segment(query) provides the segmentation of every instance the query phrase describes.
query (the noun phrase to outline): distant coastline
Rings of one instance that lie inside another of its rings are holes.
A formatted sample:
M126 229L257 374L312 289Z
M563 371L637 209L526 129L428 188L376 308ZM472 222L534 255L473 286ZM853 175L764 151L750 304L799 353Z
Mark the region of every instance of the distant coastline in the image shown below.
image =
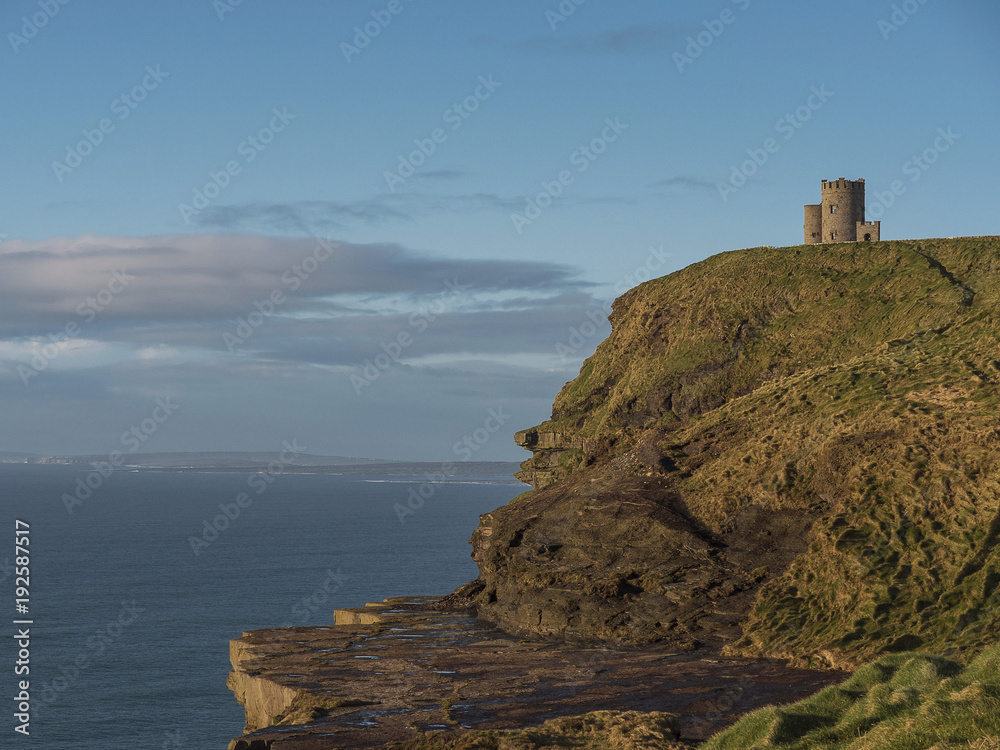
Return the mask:
M282 473L298 474L377 475L422 477L428 474L440 473L441 467L445 462L449 469L446 481L468 476L507 478L514 484L513 474L520 468L517 462L488 461L414 462L383 459L333 456L298 455L295 464L282 463ZM137 454L127 457L118 470L183 472L190 471L221 473L232 472L252 472L266 470L269 464L279 460L279 453L218 452L214 453L161 453ZM58 465L88 468L107 461L107 455L89 455L50 456L37 454L5 452L0 454L0 464Z

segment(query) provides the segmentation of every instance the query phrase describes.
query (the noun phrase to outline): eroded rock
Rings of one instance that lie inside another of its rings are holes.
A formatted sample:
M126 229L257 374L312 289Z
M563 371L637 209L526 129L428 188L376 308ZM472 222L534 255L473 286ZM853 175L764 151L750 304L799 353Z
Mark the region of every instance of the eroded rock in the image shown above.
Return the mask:
M232 750L330 750L334 748L384 748L391 742L419 742L429 738L459 739L469 731L535 728L557 718L566 721L547 724L540 737L564 730L567 736L601 727L610 736L629 737L621 712L635 711L649 716L633 724L666 737L665 728L687 739L703 738L733 722L738 715L773 701L786 701L801 697L842 678L841 674L787 669L781 662L724 658L709 650L697 658L665 648L628 649L573 645L553 641L519 640L488 626L466 612L441 610L440 599L398 599L338 613L341 623L350 619L349 613L365 614L378 622L306 628L276 628L250 632L233 642L234 685L253 684L274 686L260 691L261 701L247 708L248 733L231 744ZM294 696L280 709L262 696ZM584 720L582 715L597 711L613 713ZM270 726L257 726L266 718Z

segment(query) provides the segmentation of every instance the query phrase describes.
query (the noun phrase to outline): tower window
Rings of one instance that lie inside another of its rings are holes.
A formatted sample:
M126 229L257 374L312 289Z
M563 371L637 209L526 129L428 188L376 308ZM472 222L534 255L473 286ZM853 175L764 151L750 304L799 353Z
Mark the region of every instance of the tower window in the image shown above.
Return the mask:
M831 205L830 208L830 212L831 214L835 214L837 211L837 206L833 205Z

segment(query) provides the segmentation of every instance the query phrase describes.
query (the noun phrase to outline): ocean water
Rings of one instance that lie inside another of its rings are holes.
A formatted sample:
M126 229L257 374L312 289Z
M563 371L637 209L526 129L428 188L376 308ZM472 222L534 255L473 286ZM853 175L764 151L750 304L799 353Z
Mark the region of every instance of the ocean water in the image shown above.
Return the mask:
M505 503L525 488L511 478L488 477L424 486L425 502L401 521L395 505L406 507L410 490L420 488L422 478L288 474L251 485L249 473L116 472L69 514L60 496L73 492L80 471L64 466L0 465L0 522L7 526L0 549L0 601L5 611L0 670L5 707L0 747L136 749L192 748L224 750L229 740L242 733L243 711L225 685L229 669L228 642L246 630L281 625L331 624L333 608L355 606L392 596L445 594L477 574L467 542L481 515ZM14 675L17 656L14 592L15 518L30 522L30 676ZM30 679L31 717L28 738L14 732L16 680ZM236 518L216 521L221 530L215 538L203 525L221 515L220 502ZM253 500L245 509L234 502L243 491ZM190 537L211 541L193 552Z

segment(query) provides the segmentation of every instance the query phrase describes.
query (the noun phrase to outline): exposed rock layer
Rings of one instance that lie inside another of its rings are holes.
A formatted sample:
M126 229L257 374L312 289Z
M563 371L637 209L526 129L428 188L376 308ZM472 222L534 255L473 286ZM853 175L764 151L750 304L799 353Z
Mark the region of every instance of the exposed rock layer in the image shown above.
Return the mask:
M662 712L641 718L653 737L667 725L688 739L702 739L735 721L738 715L774 701L786 702L806 695L843 677L839 674L787 669L777 661L725 658L708 651L697 659L662 648L640 650L573 646L552 641L518 641L464 613L439 611L436 599L399 599L337 613L338 626L268 629L247 633L232 644L233 671L230 681L247 710L247 734L231 743L230 750L331 750L335 748L386 748L388 743L459 738L469 729L494 730L535 727L550 719L599 711ZM610 734L622 734L622 723L613 714L591 718L588 725L603 724ZM566 723L567 739L580 720Z

